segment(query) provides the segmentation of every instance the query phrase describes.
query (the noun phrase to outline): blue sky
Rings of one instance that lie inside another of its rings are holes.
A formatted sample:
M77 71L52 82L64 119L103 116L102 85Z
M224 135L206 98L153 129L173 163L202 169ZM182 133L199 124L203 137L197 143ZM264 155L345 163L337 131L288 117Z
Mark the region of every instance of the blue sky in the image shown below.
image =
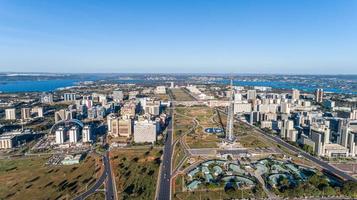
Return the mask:
M69 72L162 72L256 73L323 74L357 74L357 0L283 0L279 1L259 0L174 0L159 1L153 0L82 1L48 0L25 1L21 0L0 0L0 71Z

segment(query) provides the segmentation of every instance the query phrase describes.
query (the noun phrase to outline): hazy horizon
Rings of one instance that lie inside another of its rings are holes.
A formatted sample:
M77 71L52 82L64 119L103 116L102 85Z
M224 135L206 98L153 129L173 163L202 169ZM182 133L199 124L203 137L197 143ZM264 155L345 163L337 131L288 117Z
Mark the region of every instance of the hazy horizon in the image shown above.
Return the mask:
M128 1L124 2L112 1L36 1L0 0L0 71L28 72L69 73L201 73L300 74L357 74L357 1L319 0L314 1L306 0L281 1L277 0L267 1L230 0L220 1L159 1Z

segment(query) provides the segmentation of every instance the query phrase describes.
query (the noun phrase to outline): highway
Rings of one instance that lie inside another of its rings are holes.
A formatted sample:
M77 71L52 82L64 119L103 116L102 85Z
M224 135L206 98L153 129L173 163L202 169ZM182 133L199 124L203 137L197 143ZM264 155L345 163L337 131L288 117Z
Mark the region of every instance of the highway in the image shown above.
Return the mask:
M115 185L113 183L112 171L109 159L109 153L107 150L106 155L104 158L106 160L103 162L108 164L105 164L105 170L107 174L106 185L106 192L105 190L106 196L106 200L114 200L115 198L115 188L114 190Z
M162 166L161 171L159 187L159 192L157 198L159 200L170 200L171 198L171 174L172 168L171 164L172 156L172 144L173 124L173 111L171 108L170 113L171 119L167 128L167 134L164 145L163 156Z
M90 196L91 195L96 192L96 190L100 188L100 187L106 180L106 190L105 192L106 200L112 200L115 198L114 191L115 191L114 188L112 174L110 165L109 160L109 152L107 151L103 157L102 156L104 166L104 170L102 174L99 179L95 182L95 184L91 186L88 190L78 196L73 199L76 200L83 200Z

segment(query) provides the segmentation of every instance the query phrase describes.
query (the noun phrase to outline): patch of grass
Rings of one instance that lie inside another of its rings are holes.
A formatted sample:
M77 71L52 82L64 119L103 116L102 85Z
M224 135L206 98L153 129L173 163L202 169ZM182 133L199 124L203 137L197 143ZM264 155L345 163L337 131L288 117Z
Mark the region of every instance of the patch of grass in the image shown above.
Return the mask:
M177 169L176 168L180 162L184 159L185 155L183 149L180 144L179 142L175 145L174 150L173 165L173 169Z
M173 88L171 89L170 89L172 93L174 100L179 101L194 101L195 99L185 91L181 88Z
M36 157L7 160L0 160L0 179L2 183L0 185L0 199L62 199L74 197L84 191L86 186L94 183L95 179L96 157L90 155L78 165L66 166L58 166L54 167L44 165L49 157Z
M116 150L111 152L111 160L115 176L118 194L119 199L154 199L156 189L156 185L158 174L160 162L160 150L153 149L147 148L149 149L136 149Z

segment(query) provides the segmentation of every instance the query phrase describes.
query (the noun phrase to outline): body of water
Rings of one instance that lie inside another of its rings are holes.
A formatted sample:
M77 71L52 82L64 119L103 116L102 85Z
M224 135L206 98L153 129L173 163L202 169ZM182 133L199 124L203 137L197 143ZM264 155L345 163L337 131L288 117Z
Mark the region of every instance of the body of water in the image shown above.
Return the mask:
M327 92L339 93L344 94L357 94L357 92L336 88L330 88L322 86L309 85L298 83L281 82L275 81L271 81L267 82L263 81L246 81L234 80L233 83L234 86L259 86L270 87L274 89L296 89L307 92L313 92L318 88L322 88ZM230 80L220 80L222 81L218 81L218 83L226 84L230 84Z
M92 81L97 79L95 78L91 78L87 80L78 80L68 79L36 81L8 81L0 82L0 91L3 92L48 92L53 91L59 88L73 86L77 83L81 81ZM314 85L308 86L305 84L282 82L269 81L271 82L257 81L242 81L236 80L232 83L236 86L261 86L270 87L276 89L297 89L303 91L310 92L314 92L318 88L322 88L328 92L357 94L357 92L350 91L342 89L336 88L330 88L315 86ZM143 83L143 80L117 80L114 82L121 83ZM217 83L225 84L229 84L231 82L228 80L217 81ZM150 82L155 82L154 80Z
M59 88L64 87L74 86L78 81L79 80L74 80L64 79L62 80L54 80L34 81L12 81L0 82L0 91L5 92L47 92L55 90Z

